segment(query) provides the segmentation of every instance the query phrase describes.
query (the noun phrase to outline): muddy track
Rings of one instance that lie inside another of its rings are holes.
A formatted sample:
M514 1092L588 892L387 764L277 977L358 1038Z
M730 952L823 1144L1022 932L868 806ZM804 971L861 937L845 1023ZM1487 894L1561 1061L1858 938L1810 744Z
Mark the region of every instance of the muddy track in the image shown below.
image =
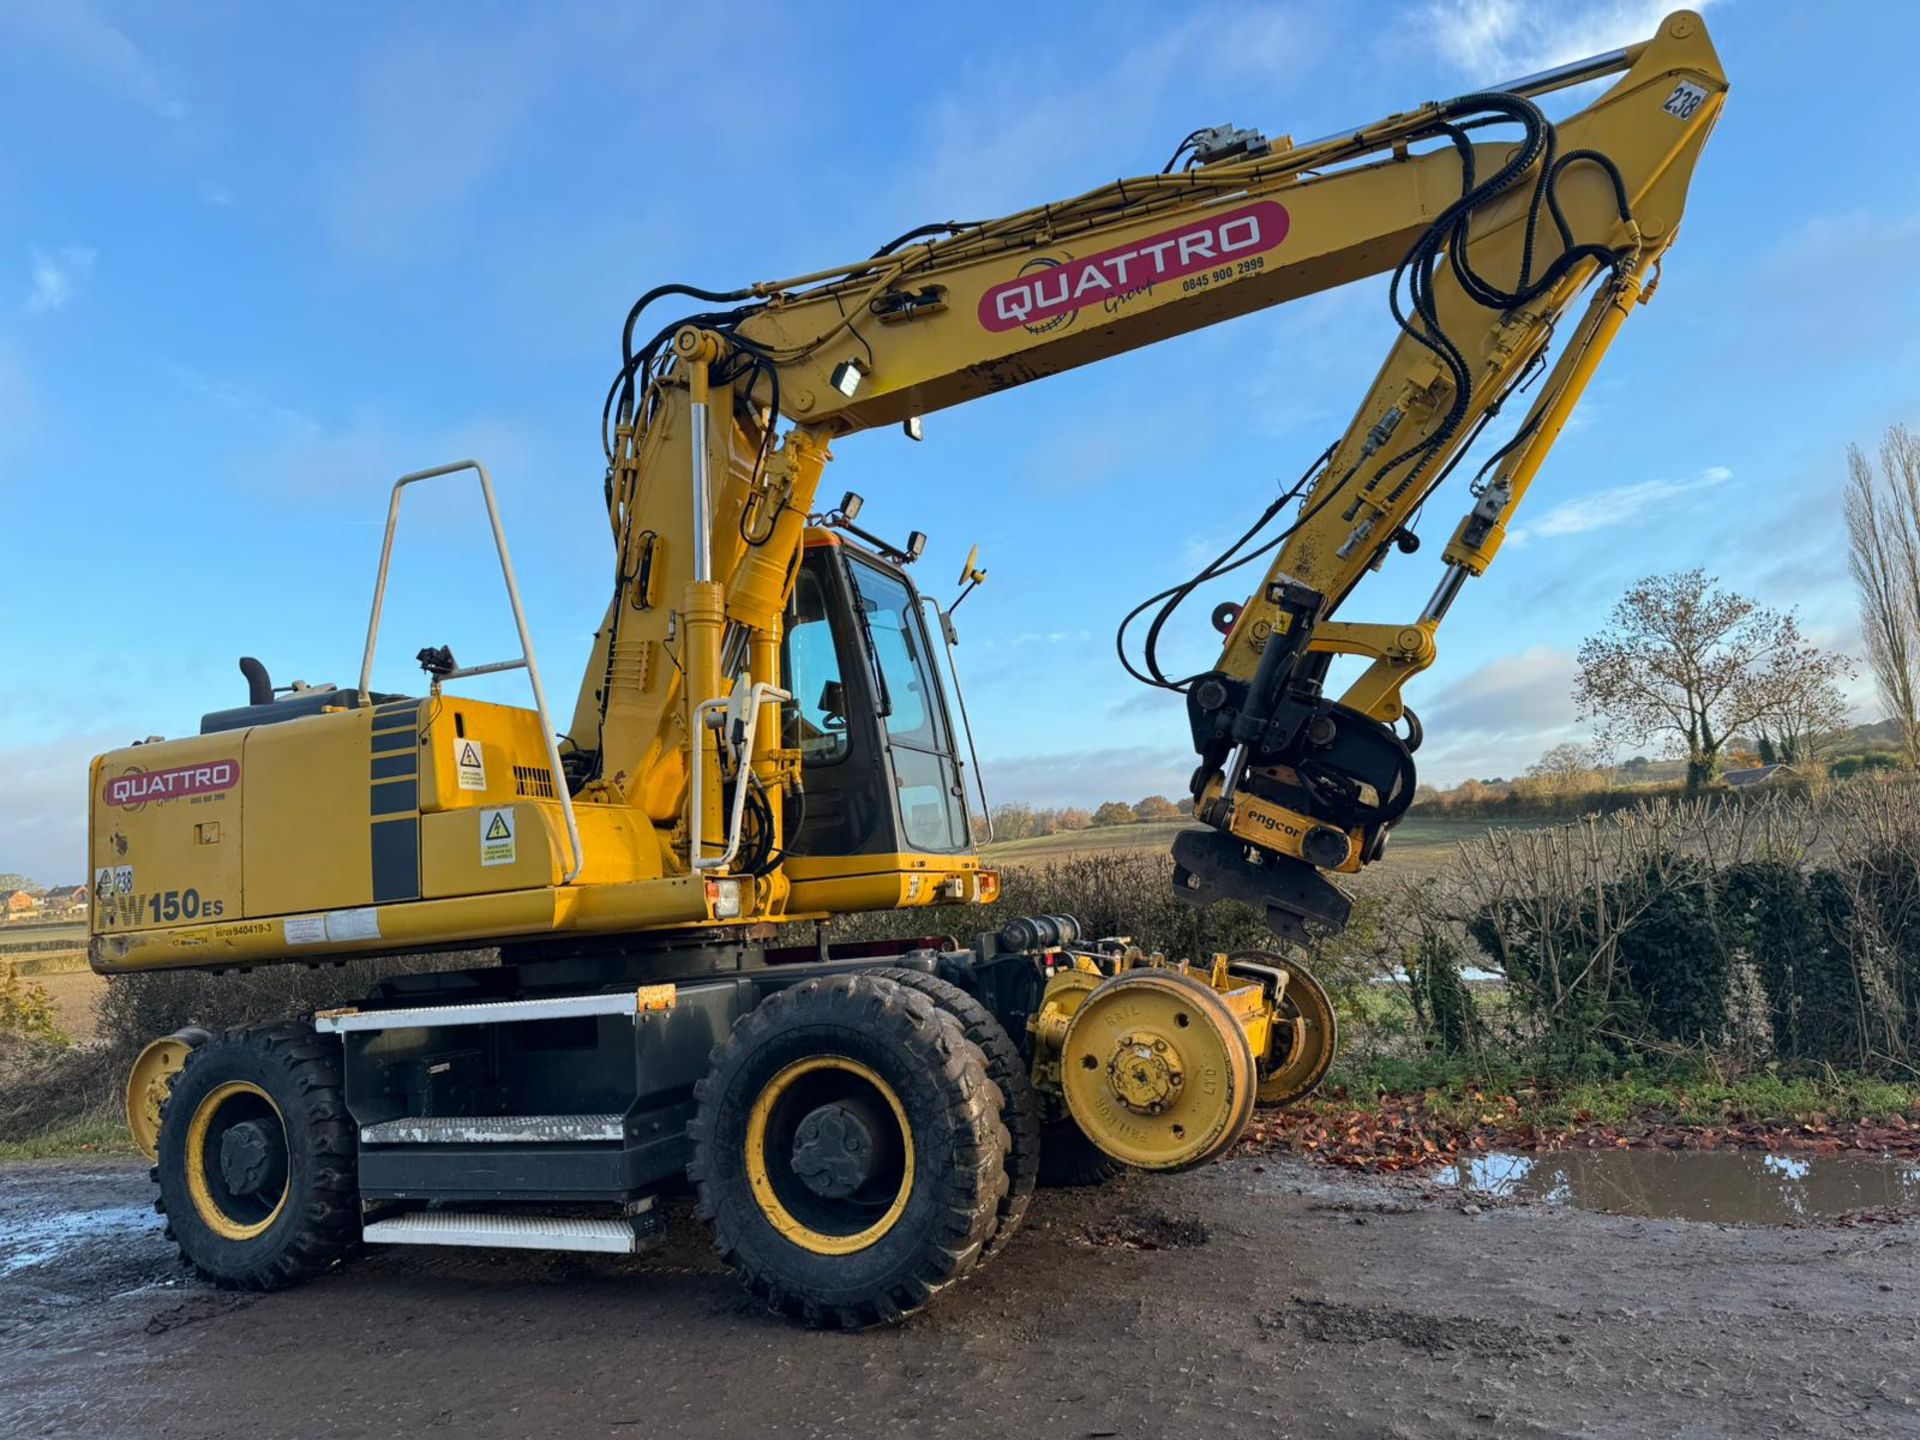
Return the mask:
M635 1259L388 1250L370 1254L302 1289L268 1297L226 1296L183 1278L149 1213L145 1167L129 1163L31 1164L0 1168L0 1434L96 1437L568 1436L1087 1436L1780 1435L1887 1436L1920 1434L1920 1221L1749 1228L1622 1218L1535 1205L1472 1206L1414 1183L1354 1180L1295 1162L1236 1161L1185 1178L1129 1178L1098 1192L1042 1194L1021 1235L997 1262L905 1327L856 1335L806 1333L757 1312L712 1262L682 1205L668 1249Z

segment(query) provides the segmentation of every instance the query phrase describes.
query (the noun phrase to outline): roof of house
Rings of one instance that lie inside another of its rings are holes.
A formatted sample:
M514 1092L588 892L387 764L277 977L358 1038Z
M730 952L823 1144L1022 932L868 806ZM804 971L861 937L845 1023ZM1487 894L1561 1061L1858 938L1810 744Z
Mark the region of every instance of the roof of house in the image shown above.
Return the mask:
M1783 773L1789 777L1798 773L1783 762L1748 768L1726 771L1720 777L1725 784L1735 788L1745 788L1764 783Z
M30 892L18 889L0 890L0 906L14 906L20 898L31 904L38 903L38 899Z

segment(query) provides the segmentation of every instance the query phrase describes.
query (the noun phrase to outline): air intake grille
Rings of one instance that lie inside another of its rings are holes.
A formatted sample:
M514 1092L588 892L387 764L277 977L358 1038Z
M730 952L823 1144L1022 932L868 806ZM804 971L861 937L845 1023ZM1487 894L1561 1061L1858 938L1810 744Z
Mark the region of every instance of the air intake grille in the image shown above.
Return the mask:
M513 769L516 794L525 797L553 799L558 798L552 774L548 768L515 765Z

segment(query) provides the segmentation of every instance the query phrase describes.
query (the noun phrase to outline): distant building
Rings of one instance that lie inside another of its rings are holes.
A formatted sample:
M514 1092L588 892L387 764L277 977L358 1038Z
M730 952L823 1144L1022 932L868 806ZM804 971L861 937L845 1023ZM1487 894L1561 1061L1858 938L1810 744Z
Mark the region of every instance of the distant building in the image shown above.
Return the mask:
M44 892L40 898L42 905L47 911L69 913L85 909L89 899L89 888L84 885L53 886Z
M1783 762L1723 772L1720 778L1727 786L1736 789L1750 789L1784 782L1800 778L1797 771Z
M14 890L0 891L0 915L7 920L17 920L27 917L39 909L40 899L26 890Z

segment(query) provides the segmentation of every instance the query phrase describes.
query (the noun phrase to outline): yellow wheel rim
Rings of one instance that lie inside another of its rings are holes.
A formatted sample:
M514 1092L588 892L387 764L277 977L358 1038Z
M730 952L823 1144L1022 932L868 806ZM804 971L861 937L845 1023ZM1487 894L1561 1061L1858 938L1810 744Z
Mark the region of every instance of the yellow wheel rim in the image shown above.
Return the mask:
M145 1047L128 1072L124 1098L128 1131L137 1148L149 1162L157 1161L161 1110L173 1083L191 1051L191 1046L177 1036L169 1036L153 1041Z
M873 1069L846 1056L821 1055L795 1061L776 1073L761 1091L750 1110L745 1141L745 1167L752 1194L764 1217L782 1237L813 1253L838 1256L862 1251L888 1234L904 1212L912 1191L915 1167L913 1136L904 1106L892 1086ZM892 1133L878 1136L889 1149L877 1196L862 1206L854 1196L839 1203L814 1195L796 1173L787 1149L804 1118L797 1111L843 1102L866 1105L869 1115L891 1116ZM857 1223L877 1208L881 1213L862 1226ZM806 1219L794 1212L804 1207Z
M1334 1059L1337 1046L1337 1023L1331 1001L1323 987L1303 966L1274 956L1253 955L1232 957L1253 959L1285 969L1289 976L1268 1056L1261 1064L1258 1100L1262 1107L1279 1107L1297 1102L1313 1092L1324 1079Z
M1219 1156L1239 1138L1252 1112L1255 1080L1253 1054L1241 1022L1208 984L1172 969L1129 970L1098 985L1075 1010L1062 1047L1061 1083L1069 1111L1081 1129L1103 1152L1132 1167L1165 1172L1190 1168Z
M190 1121L184 1150L189 1195L200 1220L221 1239L238 1242L255 1238L269 1230L284 1209L291 1182L291 1157L286 1152L284 1120L275 1102L261 1087L248 1081L234 1080L217 1085L197 1104ZM270 1119L285 1162L276 1194L270 1201L261 1195L238 1195L225 1183L218 1147L235 1124Z

